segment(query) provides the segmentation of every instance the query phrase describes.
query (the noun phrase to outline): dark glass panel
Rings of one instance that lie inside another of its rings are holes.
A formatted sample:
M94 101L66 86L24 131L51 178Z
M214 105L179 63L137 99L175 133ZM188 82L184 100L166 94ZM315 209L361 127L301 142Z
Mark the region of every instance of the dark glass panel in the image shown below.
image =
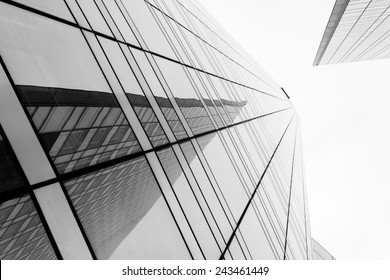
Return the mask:
M56 259L56 257L52 247L32 201L29 196L24 196L0 203L0 259L3 260L17 259L22 260L30 259L37 260L47 260Z
M60 173L65 173L136 152L141 150L133 132L125 118L113 94L104 92L99 92L30 86L16 86L27 108L38 108L32 116L35 125L39 128L39 132L45 146ZM51 112L57 113L50 113L47 108L51 108ZM118 129L122 133L117 133Z
M0 133L0 194L3 192L23 187L25 184L17 166L17 164L11 152L3 138Z

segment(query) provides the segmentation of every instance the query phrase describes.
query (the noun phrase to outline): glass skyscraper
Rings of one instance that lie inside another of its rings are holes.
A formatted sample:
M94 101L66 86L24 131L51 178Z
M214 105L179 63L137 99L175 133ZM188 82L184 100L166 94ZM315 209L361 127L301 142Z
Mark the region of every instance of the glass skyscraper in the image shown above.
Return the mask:
M314 65L332 64L339 63L361 61L379 59L390 58L390 2L386 0L336 0L335 4L314 61Z
M209 15L195 0L19 0L0 2L0 259L312 259L311 236L302 153L299 119L287 94Z

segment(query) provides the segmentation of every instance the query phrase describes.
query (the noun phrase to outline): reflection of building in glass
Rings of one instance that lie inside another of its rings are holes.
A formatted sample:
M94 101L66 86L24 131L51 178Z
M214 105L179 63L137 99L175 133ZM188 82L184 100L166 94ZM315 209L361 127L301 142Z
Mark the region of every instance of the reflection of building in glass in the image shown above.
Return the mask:
M29 195L19 195L27 191L23 178L19 171L17 164L11 151L3 137L1 127L0 128L0 222L0 259L55 259L56 257L32 200ZM14 195L12 192L16 190L20 190L20 194Z
M390 58L390 31L389 27L390 21L390 2L381 0L363 0L359 1L341 0L337 0L332 12L317 53L314 63L314 65L339 63L360 61Z
M201 6L189 0L149 1L140 0L90 1L50 1L51 5L26 1L0 2L0 121L1 125L0 158L0 257L4 259L313 259L298 117L291 102L280 86L267 75L214 21Z

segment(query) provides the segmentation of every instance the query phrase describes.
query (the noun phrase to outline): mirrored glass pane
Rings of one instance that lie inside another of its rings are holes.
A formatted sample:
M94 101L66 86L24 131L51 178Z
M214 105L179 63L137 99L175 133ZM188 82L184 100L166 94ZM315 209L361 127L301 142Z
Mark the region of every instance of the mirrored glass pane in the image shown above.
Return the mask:
M66 189L76 210L78 216L96 255L100 259L186 259L190 257L183 240L174 222L147 162L143 156L128 162L120 164L65 182Z
M67 7L64 2L65 1L59 0L13 0L15 1L38 10L43 11L49 14L65 19L69 21L74 22L74 20L71 15Z
M56 256L32 201L29 196L21 196L23 197L16 198L6 201L0 203L0 259L3 260L25 260L29 259L36 260L49 260L56 259Z
M157 156L158 156L170 183L173 191L179 202L199 244L204 256L208 259L218 259L220 252L215 239L212 233L209 225L206 220L204 212L200 207L198 198L195 195L194 191L188 182L179 162L178 161L174 152L171 148L170 148L157 152Z
M23 180L22 176L20 172L15 158L7 144L0 133L0 194L7 191L17 189L23 187L25 184ZM0 129L1 131L1 126Z
M55 164L59 173L65 173L130 154L141 150L136 138L117 102L113 94L106 92L97 92L65 89L24 86L17 86L27 108L37 108L35 112L31 112L31 116L39 132L44 145Z
M89 24L92 28L92 30L111 36L113 36L103 16L94 0L83 0L81 1L77 1L79 7L82 11L83 15L86 17ZM80 21L79 24L82 24L83 27L90 29L90 27L83 22L85 21ZM73 9L77 9L76 6L72 5Z
M7 35L0 37L0 48L6 55L6 63L17 86L18 92L25 106L28 110L37 128L44 146L49 153L59 173L65 173L136 152L141 150L134 134L123 114L103 75L79 30L11 7L2 7L1 11L0 28ZM10 24L10 17L23 24Z
M141 0L133 0L131 1L122 1L124 8L125 12L127 12L142 36L142 40L146 43L147 48L155 52L171 58L177 60L167 40L164 35L161 31L156 21L149 10L145 1Z
M175 98L176 103L180 108L185 118L193 133L196 134L215 129L210 119L202 102L198 96L186 73L180 64L174 63L170 61L156 57L156 60Z
M199 159L190 141L184 143L180 145L182 149L187 161L190 166L192 171L209 206L212 214L217 224L218 229L223 237L225 244L229 238L233 230L232 226L230 224L225 211L222 206L221 198L218 196L217 191L218 186L213 186L210 181L209 176L206 172Z
M229 209L225 211L231 211L236 220L238 220L242 213L246 204L249 199L239 178L234 167L227 154L219 138L218 134L214 133L198 138L197 140L210 167L216 180L217 180L223 194L226 199Z
M102 2L112 18L113 18L115 26L117 27L119 31L125 42L138 46L138 43L128 21L125 16L125 12L121 10L118 1L102 1Z
M179 140L184 138L188 136L187 135L181 122L171 102L168 98L154 70L149 62L147 57L143 51L139 51L135 49L131 49L131 53L132 52L143 74L145 79L153 94L155 99L166 119L171 129L175 136Z
M1 53L7 67L16 85L39 86L53 88L65 88L81 90L88 90L108 92L110 90L90 50L79 29L69 26L47 18L1 3L0 8L0 46Z
M271 260L276 258L270 246L270 243L268 237L264 231L263 225L261 221L261 217L257 216L251 205L248 209L240 225L240 230L244 239L248 246L252 259L267 259Z
M103 38L99 38L104 50L107 55L115 73L125 92L127 97L131 104L152 144L155 147L169 142L165 135L164 131L155 114L148 100L142 90L127 59L118 44L109 40Z

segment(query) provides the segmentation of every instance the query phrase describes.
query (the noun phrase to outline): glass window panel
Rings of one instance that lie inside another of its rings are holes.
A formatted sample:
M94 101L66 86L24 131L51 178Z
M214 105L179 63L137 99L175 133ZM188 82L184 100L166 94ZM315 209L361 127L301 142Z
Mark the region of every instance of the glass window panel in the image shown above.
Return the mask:
M64 124L68 119L72 112L73 108L71 107L64 107L58 108L59 107L53 109L48 117L47 121L43 126L40 131L44 133L52 132L56 131L61 130Z
M301 237L298 232L298 226L295 222L291 214L292 213L290 213L287 238L287 243L289 248L290 248L294 255L294 259L297 259L302 260L306 259L306 250L304 240L299 237Z
M30 113L33 117L33 121L35 125L39 130L48 116L52 109L51 107L38 107L34 113L31 111L29 111ZM32 108L31 106L30 108Z
M28 180L32 184L42 181L54 178L55 175L30 124L22 107L6 75L2 67L0 67L0 118L1 124L7 136ZM29 111L32 113L35 111Z
M192 69L188 69L189 74L191 75L193 80L196 84L197 90L199 92L203 99L205 104L213 117L214 120L219 128L223 127L224 125L215 107L215 102L219 102L220 101L211 99L207 92L205 87L204 84L200 78L199 72Z
M1 202L0 203L0 259L3 260L25 260L29 259L36 260L51 260L57 258L49 240L33 203L29 196L24 196Z
M65 186L95 253L99 259L186 259L190 258L189 254L162 196L159 188L144 156L134 160L79 177L75 179L65 182Z
M90 29L90 26L87 21L78 4L77 5L77 0L65 0L72 14L76 20L76 23L85 28Z
M220 253L215 240L211 233L211 231L205 219L204 214L201 210L196 197L184 174L175 154L171 148L170 148L157 152L157 156L158 156L172 187L172 189L181 205L188 220L204 254L207 259L218 259Z
M62 256L65 259L92 259L92 257L79 228L70 207L59 183L56 183L34 190L34 192L40 206Z
M1 134L0 135L0 194L6 191L17 189L23 187L25 184L23 180L22 174L21 174L16 161L12 152L3 138ZM2 129L0 128L0 133Z
M257 184L257 182L252 181L250 177L247 169L243 162L243 159L241 155L237 149L236 151L237 146L233 144L232 140L226 130L224 130L219 132L222 137L221 140L224 140L226 149L228 149L231 155L234 164L240 173L241 177L243 180L246 187L248 193L252 195L253 191Z
M113 37L117 40L123 41L124 40L117 27L117 26L109 12L107 11L106 6L102 0L94 0L94 1L98 7L98 8L104 19L107 24L108 24L109 28L113 34L114 35Z
M225 247L225 242L223 239L222 234L219 228L218 228L216 220L213 216L210 208L203 193L200 185L194 176L194 174L191 169L186 159L182 150L176 143L172 147L182 168L195 196L209 226L216 241L219 245L220 250Z
M112 109L107 107L103 107L99 113L98 116L95 121L93 125L94 126L101 126L103 121L104 121L107 116L107 114L111 111L109 110L114 110ZM123 115L122 115L123 117L125 116Z
M57 0L14 0L14 1L44 12L54 15L72 22L74 22L74 20L71 15L67 7L64 2L65 1Z
M266 166L267 162L264 158L264 155L256 144L256 143L253 139L252 135L248 132L248 128L245 123L240 125L234 127L234 128L230 129L236 137L236 140L242 139L242 143L244 144L246 149L247 149L250 162L247 162L247 164L252 164L255 170L253 171L256 173L251 173L257 183ZM243 150L244 146L240 149ZM237 131L237 134L234 132Z
M126 1L122 1L123 4L127 12L131 18L134 22L137 28L141 34L147 45L149 49L155 52L171 58L177 60L172 50L148 8L146 3L142 0L133 0L130 2Z
M174 28L173 30L172 25L177 25L175 24L177 23L170 19L162 13L157 9L151 6L151 10L155 18L159 23L162 29L163 28L165 33L167 37L170 42L171 46L175 52L175 53L180 60L183 64L191 65L191 63L188 59L186 54L182 48L183 41L179 41L178 35L174 33Z
M112 36L112 34L105 21L94 0L84 0L80 1L77 1L83 13L92 27L92 30L111 36ZM84 27L89 29L91 27L82 25ZM78 23L83 24L83 21Z
M270 260L275 259L275 257L263 228L262 223L261 225L251 205L248 209L240 225L240 230L247 244L251 254L252 258L256 260L262 259L266 259Z
M135 112L138 116L141 123L153 146L158 146L169 142L162 128L150 104L139 85L122 51L117 43L101 38L100 40L118 77ZM159 128L155 130L146 129L151 125L154 125ZM142 113L143 111L147 113L145 117Z
M273 220L273 212L272 205L270 208L269 204L266 204L265 201L267 198L264 192L260 189L257 194L254 198L254 205L256 206L255 210L262 219L263 225L268 234L271 247L272 247L276 258L279 259L283 259L284 249L284 244L285 240L284 235L277 229L278 225L275 224L276 220Z
M215 129L203 105L190 82L189 79L181 65L167 60L156 57L156 60L175 98L175 100L183 113L194 134L198 134L210 130Z
M84 32L85 37L86 37L104 72L123 111L126 117L129 121L140 144L144 150L148 150L152 148L152 146L135 112L134 111L132 106L129 106L129 101L112 68L106 56L103 52L101 47L97 40L96 36L88 32Z
M97 114L100 108L94 107L87 107L86 110L84 110L83 114L79 120L76 126L76 129L83 129L91 127L97 116Z
M161 84L147 58L144 52L135 49L131 49L134 56L152 92L154 97L172 130L177 140L187 137L187 133L185 131L183 126L178 117L176 112L173 107L171 102L168 98Z
M191 253L192 259L203 259L203 256L193 233L173 192L170 184L164 170L161 165L160 161L157 156L155 152L150 152L145 155L157 179L158 183L169 206L173 214L188 247Z
M237 237L236 235L233 239L232 243L230 245L227 252L225 254L225 259L240 260L245 260L247 259L243 251L242 247L243 245L238 242Z
M160 108L159 107L157 102L145 78L144 74L139 67L133 55L128 47L122 44L120 44L121 49L124 53L138 81L149 104L164 130L166 135L170 142L175 142L176 140Z
M101 72L80 31L77 29L14 7L1 3L0 8L0 46L1 52L16 85L26 85L93 90L108 92L110 90Z
M264 205L268 210L271 223L273 223L275 227L275 230L278 236L279 240L284 241L285 237L287 218L287 207L286 202L282 202L281 198L277 195L275 183L273 183L267 174L266 174L262 181L261 186L259 191L259 195L264 199Z
M139 46L134 34L120 9L119 9L117 1L102 1L114 20L116 25L119 29L120 32L124 39L127 43Z
M217 134L214 133L209 135L198 138L197 140L210 167L219 185L236 220L238 220L242 213L249 199L245 192L243 187L231 162Z
M122 114L115 96L110 91L103 75L79 30L55 22L38 16L30 15L15 9L6 7L0 11L0 28L8 35L0 37L0 48L4 53L21 97L26 107L50 107L55 108L46 121L50 130L40 130L40 136L47 150L52 155L51 149L59 136L65 119L72 113L63 129L79 129L77 133L78 137L68 137L64 145L66 152L73 152L78 149L89 129L94 129L93 124L104 115L105 121L103 125L113 125ZM141 150L133 134L122 141L131 143L129 148L113 153L109 156L101 154L99 159L93 154L89 154L90 158L82 158L83 164L72 163L75 169L81 168L104 160L109 160L121 155L129 154ZM73 171L63 162L61 166L57 166L59 173ZM102 107L112 107L110 118L106 118L107 112ZM12 16L12 22L20 22L24 24L13 25L7 19ZM30 31L26 26L31 26L35 32ZM9 37L13 31L18 36ZM96 157L93 162L91 156ZM18 43L17 47L11 44ZM53 161L58 162L54 156Z
M101 37L99 37L99 42L101 43L104 50L118 78L126 93L142 94L142 90L139 85L139 84L122 51L118 44L118 43L112 41Z
M73 111L71 116L68 120L63 129L65 130L69 130L73 129L79 120L81 116L87 108L85 107L75 107Z
M195 177L208 204L210 208L214 218L224 238L225 243L228 240L233 230L230 224L222 206L220 199L217 194L215 188L218 186L212 186L209 180L208 175L205 171L190 141L180 145L182 149L188 163Z

